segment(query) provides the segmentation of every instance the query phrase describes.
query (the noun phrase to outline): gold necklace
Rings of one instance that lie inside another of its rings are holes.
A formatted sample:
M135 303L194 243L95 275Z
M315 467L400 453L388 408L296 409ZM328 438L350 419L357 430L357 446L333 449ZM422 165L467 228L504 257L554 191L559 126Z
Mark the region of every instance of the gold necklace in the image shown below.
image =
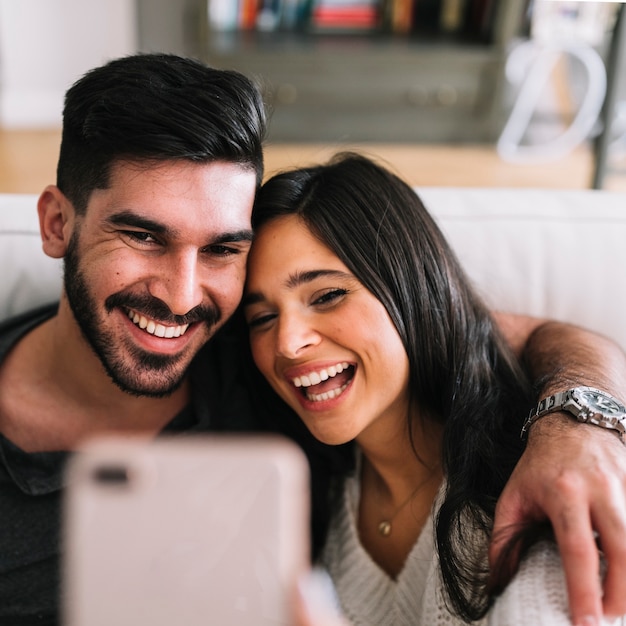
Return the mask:
M424 481L419 484L409 496L396 510L391 517L380 521L377 527L379 534L384 537L390 536L392 529L392 522L397 516L413 499L417 494L432 478L433 474L431 473Z

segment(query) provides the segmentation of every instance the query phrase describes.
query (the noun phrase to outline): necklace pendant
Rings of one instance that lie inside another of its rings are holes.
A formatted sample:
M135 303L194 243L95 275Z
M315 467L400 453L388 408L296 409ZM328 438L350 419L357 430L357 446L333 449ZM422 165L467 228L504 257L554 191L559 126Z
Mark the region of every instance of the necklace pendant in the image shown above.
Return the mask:
M391 522L387 520L384 520L379 523L378 528L379 534L384 537L386 537L390 535L391 531Z

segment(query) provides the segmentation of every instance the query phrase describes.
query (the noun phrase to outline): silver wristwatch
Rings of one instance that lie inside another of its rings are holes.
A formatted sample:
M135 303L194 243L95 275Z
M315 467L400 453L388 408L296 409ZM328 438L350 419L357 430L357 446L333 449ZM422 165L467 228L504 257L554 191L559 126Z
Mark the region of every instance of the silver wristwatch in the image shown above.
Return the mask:
M626 407L615 398L606 392L592 387L582 386L560 392L542 399L536 408L531 411L522 429L521 436L525 437L531 425L540 418L547 414L559 411L568 412L579 421L615 431L621 439L622 443L626 444Z

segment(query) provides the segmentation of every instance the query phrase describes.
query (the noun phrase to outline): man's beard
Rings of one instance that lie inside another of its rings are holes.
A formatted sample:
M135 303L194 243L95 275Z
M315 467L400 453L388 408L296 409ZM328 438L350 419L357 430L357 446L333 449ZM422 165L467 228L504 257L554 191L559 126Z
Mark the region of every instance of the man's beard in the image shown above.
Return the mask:
M142 350L128 341L123 343L114 334L101 328L97 313L97 306L81 270L77 230L71 237L64 260L64 287L71 310L85 339L101 362L108 376L122 391L137 396L162 397L170 395L182 384L191 359L184 353L173 355L156 354ZM167 306L160 300L147 295L142 296L120 293L116 293L106 299L104 305L108 313L116 308L131 309L170 325L182 325L187 323L204 322L210 330L215 331L221 318L220 312L216 307L197 306L184 316L173 315Z

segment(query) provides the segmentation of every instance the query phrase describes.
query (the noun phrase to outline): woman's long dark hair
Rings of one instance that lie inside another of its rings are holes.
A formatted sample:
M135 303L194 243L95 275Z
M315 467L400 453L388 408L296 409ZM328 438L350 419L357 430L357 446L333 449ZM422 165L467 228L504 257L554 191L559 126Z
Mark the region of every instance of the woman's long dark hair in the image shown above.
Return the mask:
M410 364L410 390L421 415L444 425L442 462L447 484L444 501L438 513L436 535L442 574L451 608L466 620L479 619L488 609L486 552L497 499L522 451L519 431L531 404L530 388L525 375L507 347L483 302L477 297L446 240L414 190L389 171L362 156L344 152L326 164L278 174L266 183L257 196L253 213L254 229L281 215L298 215L317 236L385 306L404 344Z

